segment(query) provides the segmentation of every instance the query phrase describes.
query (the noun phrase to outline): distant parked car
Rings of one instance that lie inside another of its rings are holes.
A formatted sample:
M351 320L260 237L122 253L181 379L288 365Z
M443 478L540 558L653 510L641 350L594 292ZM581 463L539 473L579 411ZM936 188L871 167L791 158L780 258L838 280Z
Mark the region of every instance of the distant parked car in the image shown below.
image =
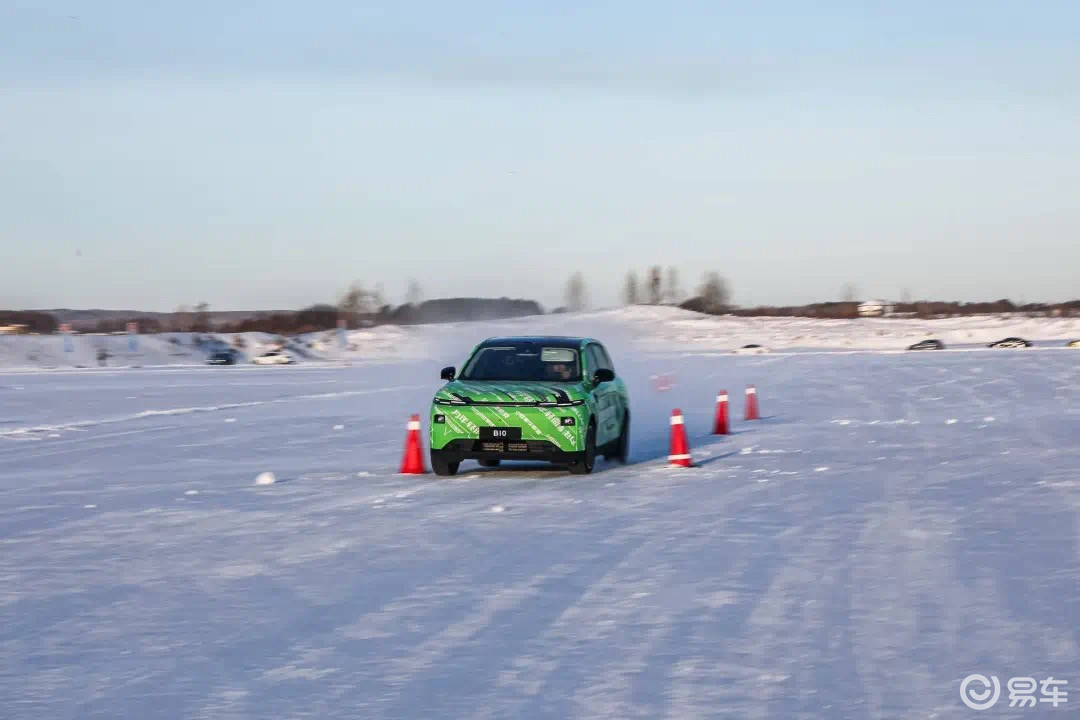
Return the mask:
M236 350L230 349L218 351L210 355L205 364L214 365L233 365L237 363L239 358L239 354Z
M1009 349L1014 348L1025 348L1034 346L1032 342L1016 337L1010 337L991 343L987 346L990 348Z
M1067 343L1066 347L1069 348L1080 349L1080 340L1075 340L1068 343Z
M911 351L932 350L942 350L946 348L942 341L935 339L926 339L909 346L907 349Z
M292 364L294 361L290 355L280 351L271 351L258 356L253 361L254 364L265 365Z
M735 354L764 354L770 352L767 347L757 344L748 344L731 351Z

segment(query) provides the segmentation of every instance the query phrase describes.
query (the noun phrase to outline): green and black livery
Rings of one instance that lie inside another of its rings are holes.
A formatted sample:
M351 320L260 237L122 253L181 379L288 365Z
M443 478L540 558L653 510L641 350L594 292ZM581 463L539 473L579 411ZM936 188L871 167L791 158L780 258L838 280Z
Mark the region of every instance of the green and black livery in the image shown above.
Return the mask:
M567 465L573 473L591 473L597 454L624 462L628 457L630 412L627 391L602 343L590 338L536 336L489 338L475 347L459 374L454 367L443 368L442 378L448 381L436 394L431 408L430 427L431 466L438 475L455 475L462 460L473 459L490 468L503 460L538 460Z

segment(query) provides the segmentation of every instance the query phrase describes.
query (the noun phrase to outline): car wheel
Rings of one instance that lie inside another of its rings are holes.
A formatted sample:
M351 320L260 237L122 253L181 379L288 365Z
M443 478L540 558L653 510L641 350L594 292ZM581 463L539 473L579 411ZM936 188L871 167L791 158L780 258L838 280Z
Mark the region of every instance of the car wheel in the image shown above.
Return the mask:
M630 414L627 410L624 420L622 431L617 441L617 448L612 458L622 464L626 464L628 461L630 445L629 443L630 431Z
M483 467L490 468L498 467L500 464L500 459L496 458L486 458L478 460L479 464Z
M624 419L623 428L619 436L603 449L603 457L607 460L613 460L622 464L626 464L629 453L629 429L630 415L628 410Z
M436 454L432 454L431 459L432 469L437 476L452 476L456 474L460 465L460 461L450 461Z
M595 424L590 424L587 431L584 451L582 459L572 464L569 469L572 474L583 475L590 474L594 467L596 455L596 433Z

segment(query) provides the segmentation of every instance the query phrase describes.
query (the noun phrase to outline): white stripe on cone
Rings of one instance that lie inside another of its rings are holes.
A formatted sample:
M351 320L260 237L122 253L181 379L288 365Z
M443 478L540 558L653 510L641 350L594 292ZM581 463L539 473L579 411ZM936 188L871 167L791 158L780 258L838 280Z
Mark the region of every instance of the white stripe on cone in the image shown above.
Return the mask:
M691 459L691 454L677 454L675 455L669 455L669 461L676 460L686 460Z
M727 394L717 395L717 402L727 402L728 400L728 396Z
M407 427L408 430L420 430L420 421L409 421Z
M677 416L672 416L670 422L671 425L679 425L684 424L683 416L679 415Z
M746 390L746 394L756 394L756 388L754 387L748 387Z

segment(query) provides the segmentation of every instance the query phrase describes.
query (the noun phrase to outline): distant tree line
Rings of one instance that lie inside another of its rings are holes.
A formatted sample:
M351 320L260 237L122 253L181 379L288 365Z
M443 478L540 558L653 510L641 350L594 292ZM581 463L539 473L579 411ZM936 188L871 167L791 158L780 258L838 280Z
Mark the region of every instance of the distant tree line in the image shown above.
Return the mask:
M101 333L125 332L128 322L138 322L139 333L186 332L205 334L215 332L262 332L277 335L292 335L334 329L340 322L350 329L387 324L400 325L463 321L481 321L544 314L543 308L535 301L522 299L448 298L424 300L421 287L410 279L401 305L386 304L382 292L354 282L342 295L337 304L315 304L299 310L259 313L228 322L214 322L207 302L178 307L174 313L155 316L112 317L98 320L95 325L80 324L80 330ZM650 266L645 272L643 282L633 269L623 279L622 298L625 305L670 305L701 313L746 316L802 317L840 319L858 317L857 288L850 282L841 287L841 300L800 305L740 307L733 305L730 284L719 272L705 271L695 291L688 297L681 289L678 270L673 267ZM894 316L928 318L954 316L1021 313L1035 317L1080 316L1080 299L1061 303L1016 303L1008 299L987 302L913 301L905 290L902 301L893 305ZM56 333L60 322L48 311L0 311L0 325L25 325L28 333ZM589 308L589 293L584 273L574 272L567 280L564 293L565 304L551 312L581 311Z
M1061 303L1015 303L1007 298L995 301L967 303L962 302L922 301L897 303L894 308L897 313L914 315L920 317L940 317L982 314L997 314L1022 313L1033 317L1048 316L1068 316L1080 314L1080 299Z
M290 335L307 333L336 328L339 310L336 306L327 304L316 304L294 312L259 313L251 317L220 325L216 331L228 333L257 332L279 335Z
M951 301L914 301L894 303L893 317L916 317L924 319L946 317L1003 314L1023 314L1034 317L1080 316L1080 300L1054 304L1044 303L1017 304L1007 299L997 301L968 303ZM858 308L860 303L851 301L836 301L793 306L763 306L733 309L732 314L742 316L807 317L837 319L859 318Z
M6 311L0 310L0 325L25 325L27 332L38 333L51 333L56 331L58 327L58 322L51 314L34 311Z
M504 298L445 298L424 300L422 290L416 280L409 280L404 297L405 302L399 305L386 303L381 290L368 288L357 282L352 284L343 292L336 305L317 304L295 312L265 313L218 326L220 332L263 332L284 335L297 334L334 329L341 324L350 329L389 324L403 325L426 323L489 320L544 314L543 308L533 300Z
M798 306L762 306L746 308L736 308L731 310L731 314L744 317L803 317L833 319L849 319L858 317L858 302L832 301L830 302L814 303Z
M479 298L448 298L427 300L416 304L408 303L394 307L388 305L381 308L372 319L374 324L409 324L493 320L543 314L543 308L534 300L504 298L495 299Z
M210 318L209 305L205 302L199 302L193 307L182 305L173 313L170 330L177 332L184 332L205 333L210 332L214 329Z
M168 329L158 318L146 317L134 317L129 319L112 318L99 320L93 327L91 332L104 333L126 332L128 322L137 322L139 333L152 334L160 333Z

